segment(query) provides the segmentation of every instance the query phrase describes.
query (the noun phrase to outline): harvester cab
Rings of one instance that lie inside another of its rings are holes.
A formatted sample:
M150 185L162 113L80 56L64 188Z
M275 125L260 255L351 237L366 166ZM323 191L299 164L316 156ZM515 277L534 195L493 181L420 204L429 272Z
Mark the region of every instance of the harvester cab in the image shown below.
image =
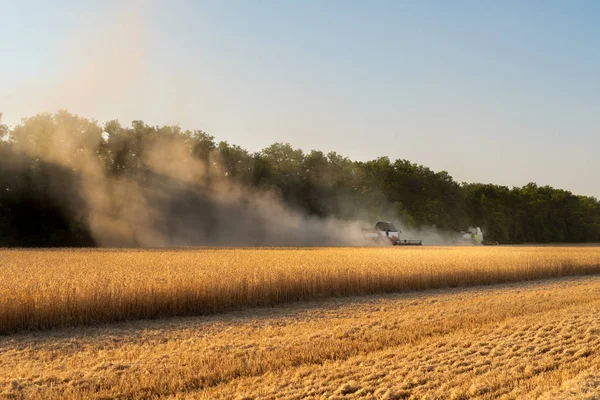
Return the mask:
M374 228L362 229L365 239L370 240L378 244L385 245L389 244L394 245L421 245L423 244L421 240L407 239L400 239L399 235L400 231L395 227L393 223L380 221L376 224Z

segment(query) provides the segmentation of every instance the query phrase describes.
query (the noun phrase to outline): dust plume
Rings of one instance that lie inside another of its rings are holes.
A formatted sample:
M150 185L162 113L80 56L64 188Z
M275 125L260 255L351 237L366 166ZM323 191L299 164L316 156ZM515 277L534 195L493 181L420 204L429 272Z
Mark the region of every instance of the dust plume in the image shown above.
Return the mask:
M399 239L421 240L426 245L448 245L467 244L459 234L426 227L415 230L407 228L385 199L378 200L380 210L376 215L359 209L347 199L338 198L338 192L317 199L318 203L339 202L337 208L346 219L312 216L286 202L276 190L231 176L224 155L217 146L203 156L196 154L203 132L183 132L177 127L150 127L136 120L130 128L123 128L115 121L109 121L102 129L98 123L62 111L54 115L42 114L25 120L11 131L12 154L21 154L24 165L33 165L33 176L43 181L50 197L40 202L58 204L69 220L82 221L97 245L108 247L231 246L320 246L343 245L392 245L389 240L368 240L361 228L372 228L378 220L395 222L400 230Z
M51 199L77 220L84 220L95 242L100 246L119 247L210 246L314 246L363 244L361 224L329 218L316 218L287 206L274 191L250 187L230 178L221 162L218 150L212 150L206 162L193 156L185 135L168 135L149 127L138 154L132 155L139 168L132 164L131 171L111 173L107 165L114 165L117 161L107 159L120 157L118 152L119 138L103 132L97 123L63 112L53 115L45 114L24 120L13 132L13 150L25 158L58 168L56 174L47 172L39 177L48 182ZM109 152L105 155L99 155L101 149ZM114 146L112 153L105 146Z
M362 236L361 228L372 227L376 221L367 218L351 221L310 216L286 204L277 193L267 188L250 187L228 177L217 150L208 154L208 162L195 157L182 135L162 135L159 128L138 139L143 143L140 154L133 154L137 173L107 172L107 161L118 149L120 139L105 131L96 123L59 111L55 116L45 115L27 120L15 128L17 153L59 169L44 178L49 182L51 197L64 208L64 212L84 221L96 243L101 246L147 247L213 245L257 246L360 245L369 244ZM123 111L143 97L150 97L144 83L153 79L145 50L148 30L138 3L126 2L109 11L110 18L103 31L73 35L72 42L66 45L64 74L57 85L45 91L43 108L67 107L93 115L103 115L102 105L113 102ZM159 100L174 105L161 112L161 118L169 119L179 100L174 93L172 98ZM423 239L429 244L441 242L434 233L416 232L414 239ZM116 148L103 155L97 152L108 141Z
M190 154L190 148L181 137L155 135L151 138L143 138L143 154L138 158L143 164L144 174L107 173L106 160L96 152L109 137L95 121L88 121L59 111L55 116L45 115L27 120L15 128L15 136L19 137L14 149L24 157L57 167L60 171L44 178L50 182L52 198L64 208L64 212L85 221L95 241L102 246L150 247L204 245L326 245L359 243L361 230L356 223L310 217L285 205L276 193L263 189L248 188L226 177L217 152L210 153L208 164ZM179 101L177 94L171 93L171 98L164 98L164 92L157 96L149 93L147 83L155 81L146 51L148 41L149 23L144 16L149 10L134 1L118 2L105 9L102 14L107 22L101 31L89 31L84 22L99 15L81 15L81 31L71 35L63 50L64 67L54 86L45 89L43 96L33 95L43 110L63 107L93 115L106 115L102 107L109 102L124 112L141 101L171 104L166 110L161 110L161 118L171 119ZM119 137L109 138L118 145ZM62 187L68 181L69 189Z

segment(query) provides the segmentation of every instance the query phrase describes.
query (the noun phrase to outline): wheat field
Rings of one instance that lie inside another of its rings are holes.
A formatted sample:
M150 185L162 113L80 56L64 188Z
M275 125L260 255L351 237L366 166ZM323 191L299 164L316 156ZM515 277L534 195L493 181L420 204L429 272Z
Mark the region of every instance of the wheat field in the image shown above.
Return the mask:
M441 248L343 248L135 250L1 250L0 273L0 399L140 399L144 398L201 399L349 399L353 398L392 399L598 398L600 392L600 248L555 247L483 247Z
M140 321L12 335L0 339L0 399L136 399L159 398L182 399L404 399L448 399L597 398L599 389L600 347L600 276L587 276L481 287L324 299L201 317L184 317L147 321Z
M202 315L249 307L265 306L324 297L396 292L502 283L553 277L600 273L600 250L596 248L546 247L542 248L528 247L502 248L476 247L400 248L382 248L199 249L179 250L39 250L35 251L7 250L0 251L0 334L55 327L171 316Z

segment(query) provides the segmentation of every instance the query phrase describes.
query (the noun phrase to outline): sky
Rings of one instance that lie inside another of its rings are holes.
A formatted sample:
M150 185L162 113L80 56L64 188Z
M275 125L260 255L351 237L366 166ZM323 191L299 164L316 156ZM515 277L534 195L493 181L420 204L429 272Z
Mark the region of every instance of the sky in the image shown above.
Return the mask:
M62 109L103 122L117 118L125 125L140 119L151 125L177 124L186 129L201 129L222 140L256 152L277 141L305 150L335 151L354 160L368 160L383 156L410 161L450 173L457 181L493 183L512 187L534 182L600 198L600 1L465 1L239 0L217 1L99 1L81 0L31 1L0 0L0 108L3 123L13 126L26 117Z

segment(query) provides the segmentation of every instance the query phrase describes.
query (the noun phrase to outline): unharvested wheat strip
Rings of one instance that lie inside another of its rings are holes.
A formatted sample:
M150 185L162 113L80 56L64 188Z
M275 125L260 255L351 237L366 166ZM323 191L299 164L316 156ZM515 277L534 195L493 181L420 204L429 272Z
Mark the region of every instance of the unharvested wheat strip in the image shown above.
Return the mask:
M221 396L226 398L243 384L250 384L267 395L273 389L267 382L296 378L296 372L315 378L314 384L302 379L308 393L331 379L341 385L332 389L351 391L356 383L340 380L346 373L343 369L328 376L315 375L314 371L334 369L353 360L365 360L362 364L353 364L357 373L374 370L393 376L396 366L384 364L377 368L369 364L383 358L380 354L396 354L400 348L407 354L427 355L434 358L449 353L451 338L473 337L473 344L484 335L491 335L487 341L470 348L484 351L504 332L514 333L518 340L520 332L536 331L535 337L544 338L546 316L566 310L566 315L582 306L584 310L597 305L600 288L600 278L586 277L485 288L435 291L408 294L325 300L317 302L251 310L219 316L161 321L143 321L102 328L84 328L6 337L0 350L0 393L23 393L32 398L83 398L122 395L134 398L153 396ZM453 375L444 375L448 385L462 390L463 381L450 379ZM535 322L516 327L507 322L517 317ZM469 366L461 366L454 359L448 368L461 369ZM532 373L536 371L534 362L524 365ZM492 369L489 376L494 376L498 370ZM255 379L266 383L262 387ZM496 348L487 349L492 355Z
M266 306L316 298L397 292L503 283L554 277L600 273L600 249L567 247L463 248L447 248L407 249L385 248L243 249L199 249L175 251L126 251L86 250L32 251L0 250L0 334L39 329L171 316L204 315L244 308Z

